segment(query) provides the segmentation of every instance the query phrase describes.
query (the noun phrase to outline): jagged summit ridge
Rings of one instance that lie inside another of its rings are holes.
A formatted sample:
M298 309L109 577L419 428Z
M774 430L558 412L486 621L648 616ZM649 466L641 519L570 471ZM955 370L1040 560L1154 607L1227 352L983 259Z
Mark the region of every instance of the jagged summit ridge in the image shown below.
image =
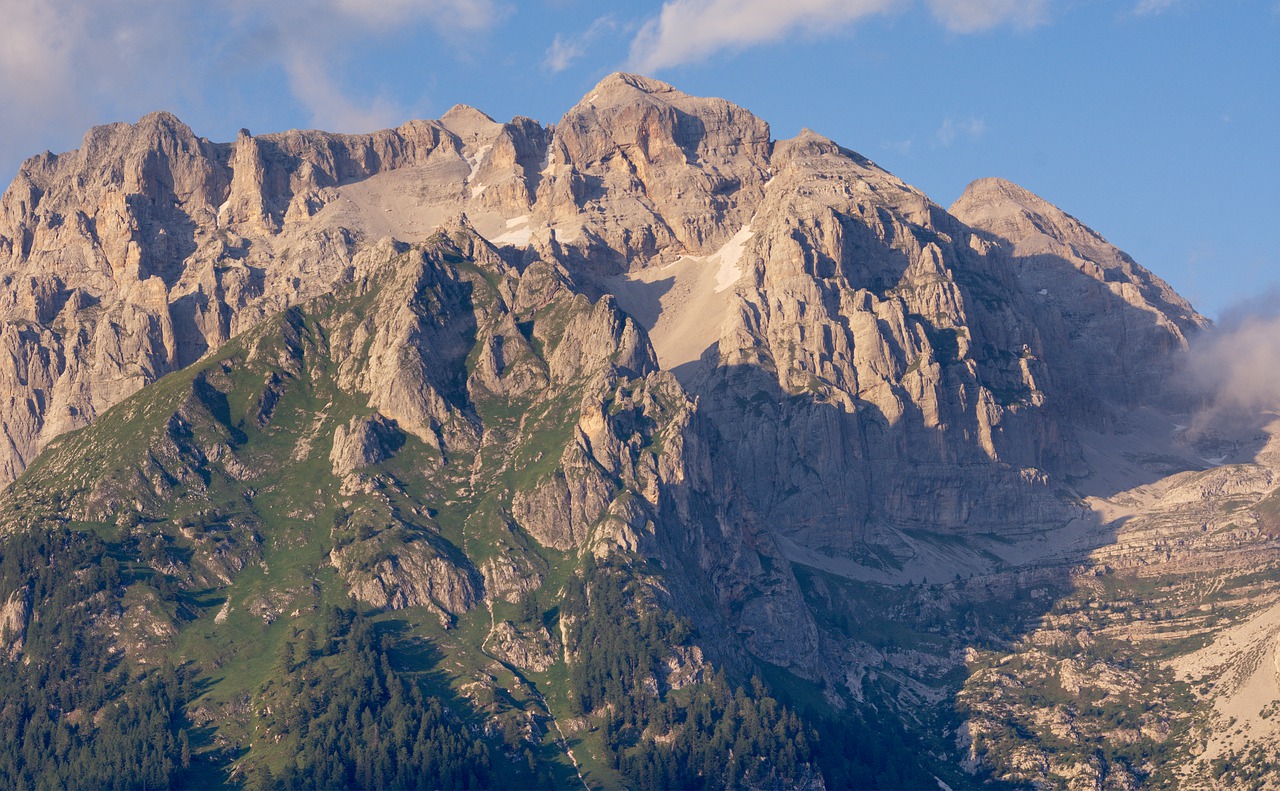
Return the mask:
M1207 326L1191 305L1160 278L1139 265L1129 256L1079 220L1034 193L1004 179L986 178L973 181L950 208L950 213L973 227L987 232L1013 245L1015 254L1024 258L1042 254L1064 254L1083 262L1088 261L1098 268L1081 267L1092 276L1102 275L1103 280L1134 282L1144 291L1143 296L1160 304L1165 314L1185 333L1193 333Z
M774 141L765 122L734 104L622 73L608 77L552 127L522 117L503 124L468 106L364 136L295 131L208 142L167 114L91 130L81 151L31 159L2 201L0 268L0 465L15 481L0 493L0 664L34 677L72 627L126 683L169 663L196 678L186 710L145 719L198 725L198 760L247 778L304 785L317 755L340 770L343 749L315 751L306 734L371 733L381 757L419 755L424 731L354 716L308 721L340 685L374 690L404 669L421 677L474 738L467 769L481 766L484 743L525 767L489 785L709 785L708 767L730 766L729 787L977 785L986 775L1016 783L1137 787L1164 760L1208 778L1244 727L1274 733L1254 691L1273 648L1277 456L1254 436L1191 438L1168 385L1174 359L1207 322L1157 277L1066 212L1006 180L978 180L949 211L875 163L812 131ZM347 662L336 603L372 615L395 660ZM59 691L64 707L12 706L89 729L114 704ZM1223 717L1195 719L1188 701L1210 672L1226 678ZM840 759L816 772L798 735L807 722L823 727L816 756ZM805 702L797 718L760 698L772 686ZM746 690L726 698L719 672Z
M1134 364L1179 347L1199 319L1172 291L1072 219L1006 182L978 182L950 214L895 176L808 129L792 140L773 141L767 123L727 100L689 96L666 83L621 72L606 77L552 128L521 118L504 124L461 104L436 121L416 121L363 136L294 131L209 143L166 113L90 131L80 152L30 159L3 199L0 252L11 280L0 300L9 329L0 339L23 373L3 385L12 396L0 406L7 447L0 448L0 474L12 478L57 434L92 421L102 410L167 372L185 366L283 308L324 293L349 279L353 257L385 235L412 242L426 238L459 213L493 243L559 262L588 293L608 293L611 279L646 272L656 285L678 261L690 284L660 296L655 284L622 301L657 333L656 315L678 316L678 296L709 311L682 343L682 360L696 360L708 404L741 388L723 377L749 371L783 396L805 393L861 426L778 456L764 434L743 442L737 455L775 457L779 469L753 481L757 490L795 490L795 497L774 503L778 517L816 522L824 510L847 515L827 538L840 543L880 522L963 524L983 487L962 496L964 475L951 481L959 497L945 510L916 513L908 492L882 497L866 459L947 446L946 458L1046 471L1072 466L1071 411L1104 416L1108 408L1097 399L1057 398L1081 377L1103 381L1106 400L1127 404L1135 399ZM1037 268L1025 262L1055 245L1094 256L1079 267L1091 284L1071 310L1043 314ZM1142 340L1132 351L1084 362L1068 339L1079 323L1106 331L1115 299L1135 309L1124 329ZM897 436L878 450L864 437L877 413ZM795 480L791 462L817 454L815 476ZM731 401L725 401L720 430L739 442ZM833 506L807 496L816 488L850 499ZM697 296L714 287L714 306ZM901 505L871 510L873 499Z

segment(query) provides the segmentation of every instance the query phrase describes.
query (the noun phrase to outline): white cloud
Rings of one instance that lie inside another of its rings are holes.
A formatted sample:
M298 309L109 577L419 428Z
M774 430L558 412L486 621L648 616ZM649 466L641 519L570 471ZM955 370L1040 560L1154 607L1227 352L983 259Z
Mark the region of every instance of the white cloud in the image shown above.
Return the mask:
M1193 432L1229 423L1255 418L1261 412L1280 411L1280 287L1273 287L1254 298L1228 308L1215 329L1196 338L1187 356L1187 371L1191 388L1203 398L1204 407L1196 417Z
M914 0L666 0L659 15L643 25L633 40L630 56L630 67L639 71L651 72L687 63L700 62L723 50L743 48L782 40L799 31L828 32L873 15L886 13L910 7ZM1006 24L1021 28L1033 27L1048 21L1048 0L925 0L935 17L951 31L965 33L979 31Z
M950 30L959 33L973 33L1006 24L1023 29L1037 26L1048 22L1048 0L926 0L933 14Z
M981 137L986 131L986 125L984 119L973 117L965 119L955 119L949 116L943 122L935 134L935 138L938 144L945 148L953 145L957 139L963 138L975 140Z
M364 132L390 127L405 119L402 109L384 97L375 97L360 102L346 95L331 75L323 58L307 52L298 52L284 64L291 92L300 103L310 111L312 127L333 131Z
M1178 0L1139 0L1131 12L1135 15L1150 15L1162 13L1177 5Z
M355 92L336 79L344 62L361 49L409 29L433 29L444 35L485 30L500 20L509 6L502 0L291 0L264 4L258 0L208 0L202 4L167 0L0 0L0 172L0 181L6 180L19 159L48 147L62 149L74 146L89 125L110 120L131 120L153 109L190 110L201 107L205 94L223 94L210 83L228 79L267 80L283 72L299 104L311 115L309 123L349 131L385 124L402 116L387 99Z
M620 26L612 16L605 16L597 19L583 32L574 36L567 36L557 33L544 58L544 67L555 74L566 70L586 53L589 47L601 36L617 31Z
M547 51L544 61L544 67L555 74L567 69L579 58L584 54L585 50L578 41L572 38L567 39L561 34L557 33Z
M347 93L334 76L353 44L366 43L409 26L430 25L445 34L461 31L472 32L492 26L506 11L493 0L381 0L375 4L360 0L297 0L293 3L261 4L253 0L225 0L252 21L256 34L275 42L274 48L294 97L310 112L311 125L333 131L360 132L384 127L403 119L406 111L385 97L355 97Z
M903 156L910 156L914 150L915 144L915 137L902 140L890 141L883 144L883 148Z
M631 67L641 72L651 72L677 65L705 60L719 51L778 41L801 29L812 31L828 30L872 15L889 11L901 4L900 0L723 0L668 0L657 17L644 24L633 41L631 49Z

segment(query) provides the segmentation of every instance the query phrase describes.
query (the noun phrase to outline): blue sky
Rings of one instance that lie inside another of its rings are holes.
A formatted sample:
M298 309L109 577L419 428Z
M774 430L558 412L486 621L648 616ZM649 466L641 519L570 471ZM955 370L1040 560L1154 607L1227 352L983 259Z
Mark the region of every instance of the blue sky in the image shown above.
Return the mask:
M231 141L241 126L258 133L300 127L360 132L417 117L437 117L456 102L470 103L502 121L521 114L552 123L602 76L617 69L657 76L692 94L724 96L769 121L778 139L810 127L870 157L947 206L975 178L994 174L1018 182L1087 222L1212 315L1280 283L1280 254L1273 238L1280 223L1280 0L658 0L623 3L582 0L283 0L268 4L246 0L0 0L0 179L9 180L22 158L41 151L74 149L88 126L168 108L207 138Z

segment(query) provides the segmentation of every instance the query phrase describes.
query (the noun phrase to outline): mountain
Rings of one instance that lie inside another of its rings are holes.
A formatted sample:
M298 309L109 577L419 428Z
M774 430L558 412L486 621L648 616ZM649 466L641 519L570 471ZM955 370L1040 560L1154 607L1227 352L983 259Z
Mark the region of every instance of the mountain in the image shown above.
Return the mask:
M1274 748L1276 556L1277 426L1265 415L1226 427L1194 419L1204 396L1181 386L1186 348L1213 327L1163 281L1059 208L1005 180L977 180L948 211L860 155L810 131L780 142L747 110L636 75L609 75L553 127L520 117L504 125L469 107L366 136L293 131L212 144L166 113L90 130L80 151L29 159L0 202L2 389L0 612L11 744L0 765L11 785L121 778L128 785L568 786L969 787L991 782L1089 788L1275 781L1257 755Z

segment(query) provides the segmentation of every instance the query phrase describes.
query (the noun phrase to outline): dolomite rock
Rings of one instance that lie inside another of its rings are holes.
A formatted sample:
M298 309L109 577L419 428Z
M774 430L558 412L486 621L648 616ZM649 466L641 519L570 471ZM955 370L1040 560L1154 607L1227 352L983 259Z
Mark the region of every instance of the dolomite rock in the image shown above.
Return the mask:
M26 630L31 617L30 598L30 591L25 587L12 592L0 608L0 648L11 661L16 659L21 655L25 642Z
M1043 343L1039 355L1056 370L1056 387L1071 396L1063 399L1064 410L1095 405L1099 395L1112 402L1129 406L1170 395L1166 380L1172 371L1173 352L1185 349L1189 339L1207 328L1210 324L1165 282L1076 219L1028 191L1002 179L988 178L973 182L949 210L954 216L1007 247L1000 254L1009 256L1018 274L1016 284L1025 296ZM1098 419L1096 413L1085 412L1081 417Z
M353 598L372 607L396 610L411 607L423 607L438 614L442 625L450 626L455 618L475 606L481 596L478 587L469 574L438 554L426 541L412 541L396 546L394 554L380 552L381 544L376 538L369 542L357 542L342 548L335 548L330 554L330 562L347 581Z
M403 443L403 438L393 424L381 415L367 417L354 417L347 424L338 426L335 431L332 447L329 457L335 477L342 478L358 469L384 461L392 456L396 448Z
M468 161L489 144L473 133L464 140L440 122L417 121L364 136L295 131L255 137L243 130L234 143L217 144L198 137L169 113L154 113L133 125L117 124L91 129L79 151L28 159L0 203L0 345L18 362L0 375L0 483L14 478L53 437L88 423L108 407L286 307L328 291L349 276L356 251L390 231L380 193L359 190L360 184L378 176L412 172L420 185L404 197L424 215L418 232L425 236L467 205ZM520 182L509 197L487 199L508 216L528 212L529 166L545 147L545 130L527 122L496 126L509 156L488 163L485 178ZM398 197L406 188L397 181L387 188Z
M489 559L482 564L480 569L484 579L484 589L487 595L513 604L519 602L524 595L540 588L543 581L543 575L534 570L523 558L501 555Z
M526 671L544 672L556 663L556 653L550 636L545 627L539 626L530 631L523 631L516 628L510 621L501 621L494 629L487 642L488 650L499 659Z
M1064 213L1006 182L978 181L949 213L873 163L812 131L775 143L765 123L726 101L688 96L655 79L611 74L551 128L523 118L504 125L469 107L363 136L294 131L211 144L165 113L90 131L80 151L29 159L0 203L0 344L14 364L0 371L0 483L15 478L54 437L94 421L106 408L284 310L284 344L252 420L269 427L281 392L309 364L294 306L348 286L359 304L326 330L338 386L381 417L338 427L329 450L334 472L345 476L393 451L381 420L439 452L431 464L475 463L471 483L509 463L532 427L487 425L476 405L490 399L555 406L568 428L542 453L552 468L531 484L503 492L501 519L557 551L639 554L687 571L673 597L709 602L708 629L723 621L753 654L811 679L838 678L791 568L792 560L847 559L869 546L902 548L911 533L1012 537L1055 529L1083 515L1061 482L1086 470L1079 433L1118 424L1126 408L1159 391L1170 357L1206 322L1160 281ZM377 607L432 606L445 619L475 605L481 580L436 550L423 534L402 543L380 535L335 549L331 558L360 600ZM194 402L174 416L135 480L98 482L87 498L94 518L129 520L156 510L179 484L200 495L198 471L212 465L236 479L252 475L223 435L199 447L187 440L209 410ZM662 372L648 334L677 289L655 295L649 314L626 313L609 293L609 278L644 270L654 293L664 290L672 262L717 288L717 319L695 340L698 361ZM490 595L512 601L542 582L538 571L513 564L485 566ZM700 272L733 239L735 256L723 279ZM324 450L323 411L294 458Z
M782 439L798 438L802 447L782 454L776 470L751 470L749 490L799 491L775 506L809 531L821 509L841 515L844 544L880 518L867 505L883 493L891 504L883 519L895 525L1058 519L1042 492L1019 494L1012 514L983 513L981 502L1011 486L1021 492L1023 470L1079 471L1079 456L1066 421L1107 425L1110 413L1103 401L1129 404L1155 387L1167 355L1205 322L1163 284L1074 220L1006 182L979 181L953 208L978 234L872 163L811 132L774 144L766 123L724 100L691 97L657 80L619 73L605 78L553 128L520 117L505 125L462 105L441 117L360 136L296 131L210 143L164 112L90 131L79 151L29 159L0 203L0 250L6 257L0 289L0 342L17 365L0 373L0 481L15 477L54 436L83 425L134 391L283 309L361 275L360 252L384 235L423 240L468 212L489 237L526 248L524 270L507 302L517 311L559 289L590 286L591 274L656 267L684 255L708 255L750 225L729 320L705 345L723 380L695 388L740 455L775 442L765 434L741 442L721 390L749 399L762 388L738 381L736 373L766 373L763 397L807 395L813 408L787 404ZM478 440L459 398L425 372L401 365L391 350L466 332L468 319L451 328L405 313L403 303L386 318L367 379L356 385L377 409L426 442L472 448ZM599 316L582 317L550 361L553 381L605 364L597 349L623 347L613 364L643 373L657 367L627 323L598 304ZM539 388L545 371L526 365L500 375L528 342L513 322L490 340L468 385L514 396ZM953 481L914 485L889 469L878 482L857 469L902 451L922 466L971 468ZM427 284L405 274L402 293L427 286L452 305L465 282ZM1122 332L1139 343L1097 350L1073 342ZM941 488L950 504L920 510L921 493ZM495 272L507 262L474 238L471 245ZM812 470L796 470L795 452L818 459ZM802 438L826 431L837 440L820 447Z
M702 650L697 645L692 646L673 646L670 655L662 667L663 683L667 689L678 690L704 680L705 672L707 666Z
M539 186L535 214L554 227L570 229L564 234L571 242L579 237L600 242L601 252L613 251L619 268L638 267L663 254L710 251L722 245L746 220L766 181L770 146L769 126L745 110L723 100L691 97L660 81L634 75L615 74L605 78L557 124L550 150L546 176Z
M687 378L723 438L737 475L768 519L806 546L849 551L877 525L911 529L1006 532L1012 528L1059 523L1071 516L1052 495L1043 470L1071 469L1079 454L1044 397L1054 378L1038 361L1037 327L1022 318L1013 274L974 233L916 191L864 159L807 130L774 148L773 173L742 254L743 278L720 334Z
M512 514L516 521L537 540L545 546L564 551L578 548L585 542L591 529L604 513L610 502L614 488L579 439L568 446L562 455L559 468L532 491L516 491L512 503Z

